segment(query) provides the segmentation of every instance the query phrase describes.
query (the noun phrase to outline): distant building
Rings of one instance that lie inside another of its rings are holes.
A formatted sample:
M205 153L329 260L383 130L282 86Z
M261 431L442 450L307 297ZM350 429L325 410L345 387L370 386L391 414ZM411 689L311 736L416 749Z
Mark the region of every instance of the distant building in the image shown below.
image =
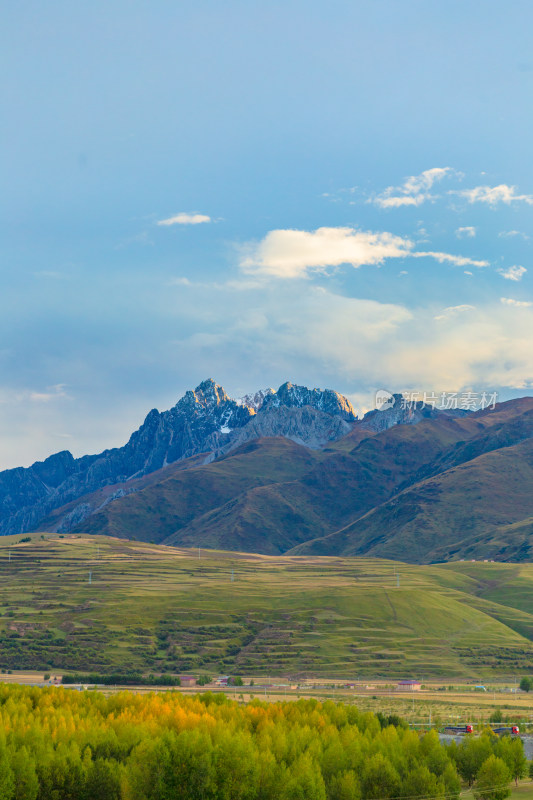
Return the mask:
M195 676L184 675L180 677L180 685L183 687L188 687L195 686L197 682Z
M215 684L217 686L228 686L229 678L229 676L220 676L216 679Z
M398 691L421 691L421 683L415 680L404 680L398 682L396 689Z

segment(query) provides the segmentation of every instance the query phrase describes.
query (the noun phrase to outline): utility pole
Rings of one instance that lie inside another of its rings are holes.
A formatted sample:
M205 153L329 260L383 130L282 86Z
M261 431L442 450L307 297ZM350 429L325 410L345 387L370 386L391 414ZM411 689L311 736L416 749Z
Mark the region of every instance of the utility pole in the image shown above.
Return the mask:
M231 573L231 582L234 582L234 571L232 568Z
M396 576L397 578L397 588L400 588L400 576L398 572Z
M92 583L92 571L89 571L89 585L93 584Z
M199 546L198 548L198 557L199 561L201 557L201 551Z
M10 563L11 560L11 551L8 551L8 559Z

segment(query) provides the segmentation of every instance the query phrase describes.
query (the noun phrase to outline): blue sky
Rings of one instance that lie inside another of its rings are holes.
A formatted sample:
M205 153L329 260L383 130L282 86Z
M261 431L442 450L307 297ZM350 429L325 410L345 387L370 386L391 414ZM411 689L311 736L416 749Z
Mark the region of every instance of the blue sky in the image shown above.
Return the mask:
M492 390L505 398L530 393L533 381L532 304L533 170L531 147L533 80L531 0L446 0L362 0L358 2L151 2L18 2L5 8L2 41L3 171L0 318L0 468L27 464L63 448L78 455L123 443L151 407L166 408L208 376L236 395L289 380L343 391L361 409L370 407L375 389L435 391Z

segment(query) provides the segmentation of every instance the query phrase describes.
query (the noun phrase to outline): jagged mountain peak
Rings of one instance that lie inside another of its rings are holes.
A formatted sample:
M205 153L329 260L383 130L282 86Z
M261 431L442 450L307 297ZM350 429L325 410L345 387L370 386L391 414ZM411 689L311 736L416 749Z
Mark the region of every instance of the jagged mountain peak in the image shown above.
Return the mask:
M329 414L338 415L346 421L355 422L357 416L351 404L346 397L330 389L323 390L318 388L310 389L304 386L295 385L290 382L284 382L274 394L265 397L262 409L278 408L282 406L297 408L301 408L305 406L311 406L318 410Z
M182 398L177 403L175 407L181 409L193 409L196 405L196 408L209 409L231 401L223 388L212 379L208 378L200 383L194 390L188 390Z

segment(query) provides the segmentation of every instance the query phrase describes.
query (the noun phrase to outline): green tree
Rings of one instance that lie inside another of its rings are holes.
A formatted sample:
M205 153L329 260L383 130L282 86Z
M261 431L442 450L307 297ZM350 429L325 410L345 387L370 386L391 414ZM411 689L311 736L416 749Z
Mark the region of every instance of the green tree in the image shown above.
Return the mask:
M454 764L449 762L442 774L442 777L444 781L446 792L446 796L449 798L459 798L461 791L461 782Z
M332 778L328 792L328 796L329 800L359 800L361 797L361 788L356 773L352 770L348 770Z
M519 685L521 690L527 692L529 692L533 687L533 682L531 678L525 676L521 680Z
M402 783L402 789L401 794L406 797L414 797L435 798L442 797L445 792L445 785L443 780L439 780L426 766L419 766L409 771Z
M131 796L137 800L210 800L216 798L215 775L212 760L212 745L209 736L197 730L184 731L178 735L172 732L167 733L155 742L142 742L135 750L128 766L128 774Z
M34 762L24 745L11 754L11 765L14 775L15 788L14 789L13 800L36 800L38 793L39 785Z
M384 757L382 753L377 753L368 759L363 770L362 779L362 794L366 799L398 797L400 788L400 779L398 773L389 760Z
M14 774L10 764L10 760L4 742L0 743L0 797L4 800L10 800L14 797L15 783Z
M523 744L521 739L505 736L497 742L495 749L495 755L503 759L510 772L512 779L513 777L517 786L519 778L524 777L527 770L527 760L525 756Z
M490 734L477 737L467 737L454 749L450 748L450 756L455 757L458 771L462 778L471 786L474 782L481 766L492 753L492 747Z
M287 782L284 792L281 796L284 800L326 800L326 791L323 779L319 768L317 764L313 762L312 758L307 753L298 759L291 767L289 772L290 776Z
M479 770L475 786L473 792L476 800L504 800L510 795L511 791L509 785L511 777L507 766L503 760L493 754L483 763Z
M87 773L84 790L84 800L120 800L121 796L120 779L120 774L118 765L115 761L104 759L97 759L91 763L87 770Z

